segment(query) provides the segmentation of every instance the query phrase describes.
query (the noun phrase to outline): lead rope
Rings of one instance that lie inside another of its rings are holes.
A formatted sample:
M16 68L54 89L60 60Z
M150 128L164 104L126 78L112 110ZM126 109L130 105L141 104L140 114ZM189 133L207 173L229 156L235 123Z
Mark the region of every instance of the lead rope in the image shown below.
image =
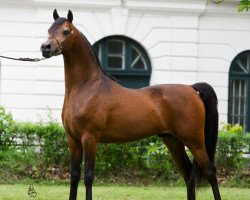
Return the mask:
M0 55L0 57L7 59L21 61L36 62L38 62L46 59L48 59L44 57L40 58L17 58L5 56ZM57 55L61 53L63 50L63 48L60 42L53 36L49 36L49 38L53 38L57 43L57 44L59 47L60 51L56 53L58 54ZM63 41L62 43L69 37L68 35ZM71 34L73 34L73 30L72 29Z
M47 59L45 57L41 58L16 58L5 56L1 56L0 54L1 59L2 58L13 60L22 61L37 62Z

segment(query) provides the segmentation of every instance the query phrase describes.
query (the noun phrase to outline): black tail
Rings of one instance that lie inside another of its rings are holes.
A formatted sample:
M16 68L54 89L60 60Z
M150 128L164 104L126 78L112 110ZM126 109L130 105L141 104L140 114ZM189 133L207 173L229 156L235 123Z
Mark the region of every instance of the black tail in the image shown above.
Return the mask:
M214 161L217 143L218 133L218 114L217 105L218 103L216 94L214 90L209 84L205 83L197 83L191 86L199 93L199 94L204 104L205 108L205 144L207 152L208 155L213 165ZM196 161L194 161L193 174L195 178L196 182L196 186L200 186L203 180L205 180L204 174L203 174L201 169L198 165Z

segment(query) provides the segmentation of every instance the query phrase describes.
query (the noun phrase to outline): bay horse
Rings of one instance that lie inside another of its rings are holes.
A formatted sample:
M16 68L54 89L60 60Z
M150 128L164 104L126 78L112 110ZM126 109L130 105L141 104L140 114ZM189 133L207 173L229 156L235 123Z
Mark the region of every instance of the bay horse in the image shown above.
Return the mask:
M94 178L94 171L97 148L98 143L120 143L138 140L155 135L159 135L168 148L178 169L183 177L187 187L187 200L195 200L195 189L202 180L206 179L211 186L215 200L221 199L216 176L216 169L214 165L214 159L216 148L218 133L218 122L217 99L215 92L209 84L205 83L197 83L193 85L169 84L160 85L136 89L129 89L123 87L113 80L103 71L96 55L92 47L84 35L72 24L73 18L73 13L69 10L66 18L60 18L55 8L53 14L54 22L48 31L49 36L46 42L41 45L41 50L44 57L48 58L62 54L64 60L65 82L65 92L64 103L62 111L62 123L68 135L68 143L71 155L70 200L75 200L77 197L77 189L81 174L81 166L83 158L84 160L84 182L86 189L86 200L92 200L92 185ZM185 146L191 151L195 161L191 162L185 151Z

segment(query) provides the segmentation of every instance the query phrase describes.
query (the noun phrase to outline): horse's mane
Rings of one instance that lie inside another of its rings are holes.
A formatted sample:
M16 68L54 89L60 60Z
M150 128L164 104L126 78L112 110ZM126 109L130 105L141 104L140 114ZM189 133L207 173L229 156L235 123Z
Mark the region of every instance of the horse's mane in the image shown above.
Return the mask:
M96 52L92 46L82 32L79 31L84 40L87 44L88 50L92 52L94 56L94 58L97 63L99 67L103 73L104 74L111 79L116 82L117 82L117 79L111 75L109 74L105 71L103 69L101 66L101 64Z

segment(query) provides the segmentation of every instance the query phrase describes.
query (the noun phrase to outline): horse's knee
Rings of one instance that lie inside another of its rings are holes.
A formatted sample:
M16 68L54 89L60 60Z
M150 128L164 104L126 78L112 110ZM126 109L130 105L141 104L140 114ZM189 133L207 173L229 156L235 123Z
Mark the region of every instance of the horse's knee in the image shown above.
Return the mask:
M94 180L94 172L91 170L87 171L85 171L84 178L84 183L86 187L91 186L92 186L92 184Z
M71 173L71 184L76 185L77 185L80 179L81 174L80 171L81 170L72 170Z

